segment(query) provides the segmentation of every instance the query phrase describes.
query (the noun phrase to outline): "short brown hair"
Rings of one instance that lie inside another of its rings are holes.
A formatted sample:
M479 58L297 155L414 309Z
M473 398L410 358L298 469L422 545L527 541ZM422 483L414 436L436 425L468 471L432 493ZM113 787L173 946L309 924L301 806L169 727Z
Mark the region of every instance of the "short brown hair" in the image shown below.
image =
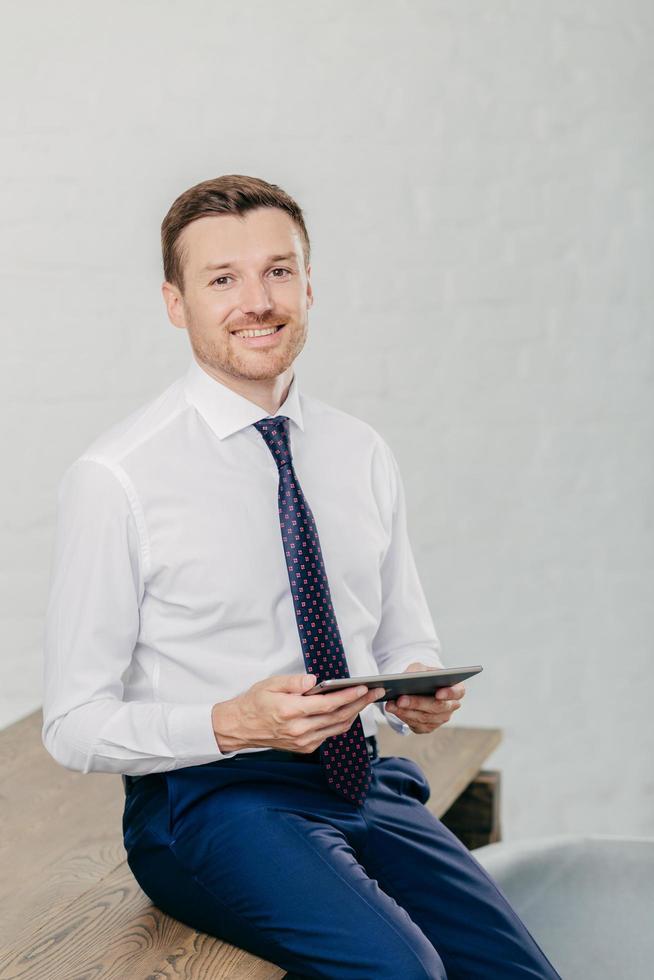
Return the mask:
M295 201L278 186L255 177L231 174L207 180L187 189L175 200L162 222L161 239L164 274L166 280L184 292L184 267L186 256L182 247L178 245L179 236L187 225L198 218L215 214L243 214L258 207L277 207L287 212L299 229L304 251L305 269L310 263L310 243L301 208Z

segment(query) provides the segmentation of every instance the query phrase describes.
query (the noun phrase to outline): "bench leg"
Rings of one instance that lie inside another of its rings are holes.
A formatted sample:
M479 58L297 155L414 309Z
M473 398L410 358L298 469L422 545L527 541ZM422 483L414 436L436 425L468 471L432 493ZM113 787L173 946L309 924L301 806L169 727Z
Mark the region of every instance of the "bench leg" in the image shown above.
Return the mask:
M464 843L469 850L499 841L501 837L500 820L500 772L496 770L481 770L478 774L441 818L442 822Z

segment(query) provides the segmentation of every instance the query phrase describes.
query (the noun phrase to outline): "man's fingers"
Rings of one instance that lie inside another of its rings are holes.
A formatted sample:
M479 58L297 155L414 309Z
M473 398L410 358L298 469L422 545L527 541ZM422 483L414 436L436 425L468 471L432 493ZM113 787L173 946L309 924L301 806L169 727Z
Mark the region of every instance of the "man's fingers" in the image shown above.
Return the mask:
M465 694L465 686L463 681L450 687L440 688L435 692L435 695L403 695L395 700L389 699L386 703L386 707L391 709L416 707L420 710L428 710L427 706L435 704L439 705L448 704L452 701L459 702Z
M364 686L362 695L357 693L359 688L348 688L341 691L302 697L300 706L304 715L325 714L330 713L343 706L359 704L363 706L381 697L384 692L384 688L368 688Z
M428 726L437 724L438 725L447 723L453 715L456 709L454 707L451 711L445 712L421 711L417 709L411 709L407 711L400 709L394 714L403 721L409 724L424 724Z
M461 707L460 701L456 700L448 701L436 701L427 698L415 696L409 699L409 703L405 705L401 703L387 702L387 708L397 711L428 717L440 716L451 713Z
M436 693L436 699L439 700L461 699L465 694L465 686L462 681L461 683L451 686L453 687L441 688Z

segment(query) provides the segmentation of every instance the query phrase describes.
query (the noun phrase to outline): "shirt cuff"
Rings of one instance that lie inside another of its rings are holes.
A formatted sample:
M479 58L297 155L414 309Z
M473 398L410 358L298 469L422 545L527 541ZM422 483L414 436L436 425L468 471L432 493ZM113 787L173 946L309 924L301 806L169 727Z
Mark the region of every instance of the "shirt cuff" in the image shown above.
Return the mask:
M407 723L402 721L398 716L386 712L386 701L383 702L375 703L375 707L378 710L380 718L392 728L400 734L405 735L411 731L410 727Z
M176 760L187 766L196 765L231 757L238 754L234 751L224 753L219 749L213 729L212 720L213 704L180 704L173 706L168 717L168 729L172 752Z

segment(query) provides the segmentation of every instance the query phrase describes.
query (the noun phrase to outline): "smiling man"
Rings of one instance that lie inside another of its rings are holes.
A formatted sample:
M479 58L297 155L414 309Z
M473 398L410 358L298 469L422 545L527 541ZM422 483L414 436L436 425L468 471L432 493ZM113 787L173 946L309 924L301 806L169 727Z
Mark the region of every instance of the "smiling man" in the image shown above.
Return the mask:
M256 178L231 174L195 185L175 200L162 224L163 298L171 324L187 331L193 354L186 373L152 400L102 434L69 466L60 483L57 532L46 625L43 742L55 759L72 770L122 774L126 795L122 829L130 868L144 891L159 908L181 921L276 963L296 976L334 978L554 978L558 975L494 882L459 840L424 805L431 790L422 770L408 758L377 756L375 733L382 718L402 732L431 733L461 706L463 683L430 696L384 703L383 688L358 688L306 697L316 680L442 667L438 640L408 542L403 484L394 455L379 434L365 422L300 391L295 363L307 340L312 295L309 239L300 207L281 188Z
M211 215L197 219L184 227L176 243L184 264L178 269L174 267L176 256L171 257L170 282L166 281L162 288L170 319L177 326L187 330L195 358L211 376L237 393L272 411L282 403L293 377L293 363L305 345L308 331L308 312L313 300L302 235L288 213L276 208L269 207L252 210L242 216L237 214ZM170 222L163 231L165 249Z

